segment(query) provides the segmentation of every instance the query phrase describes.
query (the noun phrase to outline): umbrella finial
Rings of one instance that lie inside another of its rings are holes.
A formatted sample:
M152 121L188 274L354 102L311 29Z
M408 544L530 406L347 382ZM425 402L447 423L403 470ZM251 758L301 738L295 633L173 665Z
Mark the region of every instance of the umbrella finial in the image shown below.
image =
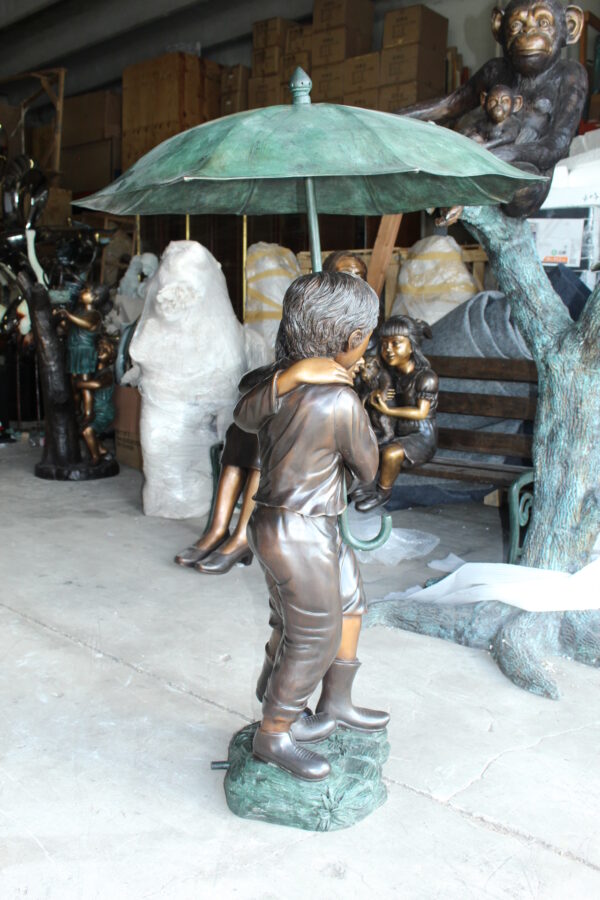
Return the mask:
M312 88L312 81L307 73L301 68L297 66L289 82L289 87L293 97L292 101L293 105L307 104L311 104L310 92Z

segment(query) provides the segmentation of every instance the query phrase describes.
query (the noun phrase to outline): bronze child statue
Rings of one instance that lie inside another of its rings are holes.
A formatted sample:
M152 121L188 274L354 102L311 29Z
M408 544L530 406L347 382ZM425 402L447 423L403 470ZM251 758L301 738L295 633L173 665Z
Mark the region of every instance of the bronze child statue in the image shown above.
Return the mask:
M99 440L99 435L109 427L115 418L115 409L113 400L114 388L114 379L111 367L116 357L116 347L108 337L101 337L98 343L97 352L97 368L92 377L85 380L75 382L76 389L92 397L91 408L84 408L83 415L80 425L80 431L89 452L92 463L96 465L109 453Z
M379 300L371 288L355 276L322 272L297 278L285 293L280 333L288 358L279 360L278 371L245 394L235 408L235 421L242 429L259 434L261 469L255 509L247 528L250 544L265 573L270 599L270 623L272 632L256 694L263 702L263 718L252 745L255 756L306 780L322 780L331 772L328 761L301 744L325 739L337 725L367 732L384 730L389 717L386 713L354 707L350 688L359 666L356 650L366 603L361 578L353 551L342 543L337 516L345 509L344 480L348 473L360 482L371 482L378 466L378 445L353 384L353 369L364 352L378 318ZM322 679L323 685L316 716L303 715L309 698Z
M393 386L385 391L375 389L367 402L379 413L392 419L395 427L392 439L381 443L381 463L378 481L369 490L355 493L356 508L363 513L385 503L390 497L394 483L400 471L426 463L435 453L437 438L436 412L438 401L438 379L420 348L422 338L431 336L429 324L406 316L395 316L384 322L379 331L380 355L393 381Z

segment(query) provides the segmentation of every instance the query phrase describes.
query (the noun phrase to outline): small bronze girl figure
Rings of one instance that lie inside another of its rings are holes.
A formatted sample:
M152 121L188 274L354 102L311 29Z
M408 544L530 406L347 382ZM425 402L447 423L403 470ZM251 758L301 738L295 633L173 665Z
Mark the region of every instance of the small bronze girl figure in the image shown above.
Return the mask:
M392 387L385 391L374 390L367 401L377 412L390 418L394 426L393 436L380 442L380 466L378 480L368 493L363 493L356 501L356 508L363 513L385 503L390 497L395 480L401 470L424 464L435 454L437 440L436 412L438 401L438 379L420 348L421 341L432 336L427 322L397 315L384 322L379 331L379 348L381 360L392 378Z

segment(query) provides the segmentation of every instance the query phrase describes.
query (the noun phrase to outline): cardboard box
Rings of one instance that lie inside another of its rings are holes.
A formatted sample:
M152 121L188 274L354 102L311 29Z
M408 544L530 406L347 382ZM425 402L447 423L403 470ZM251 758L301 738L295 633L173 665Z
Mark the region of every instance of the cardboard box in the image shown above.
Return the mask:
M446 51L448 28L448 19L434 12L424 5L420 4L390 11L385 14L383 38L383 48L424 42L430 50Z
M361 91L357 91L346 94L344 94L344 102L346 105L371 109L378 109L378 87L371 87Z
M310 52L312 43L312 25L301 25L293 22L287 29L286 37L285 50L286 55L294 53L305 52Z
M311 93L311 98L316 101L338 102L338 98L343 97L344 87L344 63L340 62L333 65L320 67L313 69L312 77L313 85Z
M40 225L58 227L64 228L68 226L71 215L71 209L72 193L70 190L53 186L49 186L49 191L48 200L41 217L40 221Z
M414 81L400 84L384 86L379 88L378 95L378 109L382 111L393 112L424 100L432 99L440 95L438 91L425 84Z
M61 186L67 188L76 194L91 193L111 183L120 172L121 142L116 138L108 138L103 140L95 141L76 146L63 147L61 153Z
M252 25L253 41L253 49L256 50L278 45L282 50L285 48L287 31L292 23L290 21L280 17L276 17L256 22Z
M248 91L246 87L246 90L238 91L221 95L221 116L224 116L243 111L248 110Z
M111 91L98 91L67 98L64 102L62 132L62 147L70 147L98 141L108 138L120 137L121 129L121 95Z
M116 385L113 397L115 408L115 417L114 421L116 454L117 461L121 464L128 465L139 470L143 470L143 462L140 439L140 428L141 396L138 389L126 386Z
M282 102L281 80L278 74L270 77L260 78L250 77L248 87L248 108L251 109L279 104Z
M221 92L224 94L231 94L242 91L247 91L248 81L250 74L250 69L246 66L240 65L229 67L223 67L221 75Z
M280 74L283 63L283 52L281 48L277 46L272 46L252 51L252 77L266 77Z
M417 81L429 85L441 94L445 93L446 67L446 57L439 51L431 51L421 43L384 49L381 53L380 74L380 86Z
M373 20L373 5L371 0L315 0L313 10L313 32L323 31L341 26L345 26L351 29L367 33L369 37L369 45L367 49L370 49Z
M283 60L282 75L282 81L287 84L291 78L296 68L300 67L308 74L310 74L311 68L311 53L306 51L302 51L285 55Z
M312 63L314 67L334 64L343 61L349 57L365 54L371 50L371 32L358 31L342 26L326 31L313 33L312 42Z
M174 134L218 116L220 111L220 92L221 68L218 64L208 60L202 60L192 54L174 52L124 68L123 74L122 125L123 134L153 126L171 126L163 129Z
M359 92L364 90L377 88L379 84L380 72L380 52L374 52L367 54L347 59L344 64L344 92Z

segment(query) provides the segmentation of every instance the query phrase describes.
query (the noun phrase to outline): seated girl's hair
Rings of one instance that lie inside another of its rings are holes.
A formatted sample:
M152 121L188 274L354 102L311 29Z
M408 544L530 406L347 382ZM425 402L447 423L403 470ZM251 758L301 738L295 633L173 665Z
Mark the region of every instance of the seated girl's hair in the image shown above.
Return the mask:
M400 335L408 337L411 343L412 349L412 354L417 364L418 368L429 367L429 362L421 351L421 343L424 338L432 339L432 334L431 329L428 323L422 320L414 319L408 316L393 316L384 322L380 327L378 333L380 341L384 338Z
M333 357L347 349L349 336L356 331L366 334L374 329L377 323L379 311L379 301L377 295L367 283L349 274L321 272L300 276L288 288L283 300L283 311L278 340L285 347L288 358L292 360L315 357Z

